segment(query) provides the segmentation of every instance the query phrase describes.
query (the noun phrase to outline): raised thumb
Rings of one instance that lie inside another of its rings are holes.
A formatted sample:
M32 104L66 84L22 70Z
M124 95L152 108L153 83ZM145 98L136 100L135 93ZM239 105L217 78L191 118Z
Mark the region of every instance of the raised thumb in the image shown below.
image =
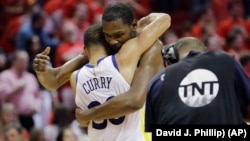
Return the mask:
M44 55L48 55L50 52L51 48L50 47L46 47L46 49L40 54Z

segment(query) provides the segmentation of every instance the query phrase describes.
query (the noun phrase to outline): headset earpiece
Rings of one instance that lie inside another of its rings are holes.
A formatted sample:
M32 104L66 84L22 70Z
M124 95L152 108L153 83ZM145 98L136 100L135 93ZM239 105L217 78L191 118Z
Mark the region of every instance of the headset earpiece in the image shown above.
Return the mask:
M179 57L178 52L175 47L175 44L177 43L173 43L166 45L163 47L161 52L162 54L163 59L168 62L169 66L171 64L173 64L179 61Z

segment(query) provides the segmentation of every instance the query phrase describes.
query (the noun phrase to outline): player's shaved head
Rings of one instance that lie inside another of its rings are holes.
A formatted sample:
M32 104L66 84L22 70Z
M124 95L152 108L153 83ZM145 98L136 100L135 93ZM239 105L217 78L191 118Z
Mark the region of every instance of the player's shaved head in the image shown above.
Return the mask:
M182 37L184 38L180 38L176 43L175 47L178 51L180 59L181 59L187 55L191 50L202 52L206 51L207 49L207 48L200 39L193 37Z

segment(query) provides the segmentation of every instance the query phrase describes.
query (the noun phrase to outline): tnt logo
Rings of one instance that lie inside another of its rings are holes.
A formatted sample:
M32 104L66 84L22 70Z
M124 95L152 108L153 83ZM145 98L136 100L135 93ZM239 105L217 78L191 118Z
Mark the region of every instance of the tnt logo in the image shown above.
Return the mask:
M214 73L208 70L204 69L196 69L187 74L181 82L178 90L180 99L187 105L191 107L200 107L208 104L213 101L213 100L217 95L219 90L219 86L218 79Z

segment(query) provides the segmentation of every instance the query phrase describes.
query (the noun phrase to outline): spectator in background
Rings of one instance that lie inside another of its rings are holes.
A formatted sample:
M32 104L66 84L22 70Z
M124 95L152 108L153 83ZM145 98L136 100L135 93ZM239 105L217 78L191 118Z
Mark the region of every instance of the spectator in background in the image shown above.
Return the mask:
M34 3L36 1L34 0L35 1L19 0L1 0L0 3L1 10L0 15L1 22L0 23L0 36L2 32L5 27L11 19L17 16L19 16L24 13L27 8L28 7Z
M97 23L101 23L103 11L104 11L104 7L106 7L106 3L105 0L88 0L84 1L86 2L88 6L90 11L88 12L90 12L89 15L89 22L94 23L92 24Z
M22 25L29 24L30 22L31 14L37 7L34 3L30 3L30 5L27 5L25 9L24 8L24 13L18 16L11 18L7 24L6 25L3 31L2 35L0 35L0 45L7 56L14 52L14 51L16 47L16 36L19 30Z
M1 119L3 126L4 126L10 123L19 123L18 116L15 109L14 105L11 103L3 103L1 109Z
M250 78L250 52L247 52L240 55L240 62L243 67L244 70L249 78Z
M194 14L194 16L200 13L204 13L202 11L209 5L210 1L211 0L192 0L190 1L191 5L190 3L190 7L192 14L193 16Z
M68 19L66 18L72 18L74 14L75 8L80 2L84 2L86 0L66 0L64 5L63 6L63 18L66 19L64 18Z
M0 73L7 68L7 58L5 54L5 53L0 51Z
M238 25L240 26L234 26L231 31L230 34L234 32L239 32L243 38L243 46L241 51L249 51L250 49L250 35L249 37L250 33L250 32L248 33L247 29L245 27Z
M58 136L60 129L62 128L70 125L71 121L70 117L69 112L65 106L61 104L57 105L56 105L54 110L53 111L52 120L50 124L46 126L45 125L44 131L45 137L47 141L55 141L57 136Z
M102 13L103 9L104 6L105 8L105 5L103 1L97 0L66 0L64 5L63 6L63 17L64 19L68 19L73 18L76 10L77 5L84 4L86 4L89 9L91 9L90 11L92 12L88 13L88 18L87 20L92 23L93 21L94 23L94 19L97 13Z
M30 24L26 24L21 27L17 34L16 41L16 49L19 50L24 50L26 45L27 45L28 40L32 40L30 39L35 36L39 37L39 38L41 45L41 49L43 49L48 46L49 46L52 48L52 52L50 55L53 61L55 49L60 41L57 40L49 37L48 33L47 33L43 30L45 23L45 16L43 12L44 11L35 11L37 12L33 12L31 16L31 22ZM53 65L53 62L52 63Z
M49 112L51 111L52 105L52 98L53 98L51 93L56 93L56 91L52 92L47 90L39 83L41 99L41 110L36 115L34 118L35 118L35 122L37 123L36 127L39 128L43 128L46 124L47 126ZM28 38L27 45L25 46L25 50L28 54L29 55L28 72L32 73L35 77L36 75L32 66L33 60L36 54L41 50L41 46L39 37L35 35L36 36L32 36L29 40Z
M44 132L46 140L49 141L56 141L56 139L59 134L60 130L65 128L67 127L71 128L70 129L78 139L78 137L86 136L85 133L80 131L81 130L79 124L74 122L76 121L74 119L73 122L70 116L70 113L66 107L62 104L60 104L56 106L53 112L52 118L52 122L44 128Z
M25 139L22 133L22 126L21 128L20 124L15 123L11 123L6 125L5 124L3 131L4 129L4 138L5 140L3 141L27 141L29 140Z
M47 16L46 21L45 28L44 26L46 33L47 31L50 36L54 36L54 37L58 36L59 32L57 31L60 29L62 21L63 21L63 7L65 6L66 2L66 0L62 1L63 0L49 0L43 5L42 9Z
M38 36L35 35L33 36L27 40L27 43L25 47L25 51L28 53L29 59L28 71L35 75L35 73L32 67L32 63L34 58L36 54L40 52L41 48L41 45L40 40Z
M58 67L62 65L69 60L82 53L83 44L81 40L80 42L78 39L78 29L76 25L74 23L70 22L65 22L67 23L64 23L61 30L62 30L62 41L57 48L56 52L55 61L55 66ZM63 103L67 108L69 110L73 113L74 112L75 104L74 99L72 94L72 90L70 86L70 83L69 82L60 87L58 91L59 101Z
M77 141L77 137L76 136L71 129L72 128L66 127L62 128L61 128L58 135L56 139L56 141Z
M0 112L1 118L0 116L1 124L2 124L0 128L2 128L7 125L10 124L20 124L17 113L16 112L14 105L11 103L3 103L1 109L1 114ZM28 134L27 130L23 128L22 131L23 137L27 139L28 138Z
M33 116L36 112L40 110L40 91L38 82L34 75L30 73L27 71L28 63L29 58L27 53L24 51L16 51L13 55L11 59L11 67L0 74L0 97L3 102L3 103L8 102L14 104L16 110L18 115L19 120L22 126L28 131L30 131L33 126L34 128L34 123Z
M204 43L206 47L207 45L208 50L215 51L219 51L224 50L225 43L223 39L217 34L215 28L212 26L208 25L204 25L202 28L201 33L201 38L200 38Z
M192 36L197 37L195 38L200 38L201 40L202 36L202 30L206 25L206 27L209 26L211 28L215 29L216 27L216 21L215 16L213 12L213 9L209 6L205 7L201 12L201 14L197 22L193 25L191 30Z
M74 10L74 13L72 14L74 14L72 18L65 19L64 24L68 24L66 23L69 22L73 24L77 27L77 30L73 32L77 33L76 34L76 41L74 42L82 42L83 40L83 36L86 29L90 24L89 20L88 22L89 9L88 7L85 3L81 2L83 3L78 3L78 6L77 4ZM65 36L64 34L63 36Z
M223 20L228 17L229 13L228 15L228 5L230 1L233 1L231 0L211 0L211 5L214 12L215 13L217 14L215 14L216 20L217 22L221 22L221 20Z
M136 19L142 18L142 17L146 16L149 12L150 8L149 7L149 0L119 0L122 2L130 6L133 10L135 14Z
M227 37L226 42L226 46L225 50L229 53L234 55L235 57L235 59L239 61L240 57L240 53L242 52L244 44L244 38L241 31L236 29L232 31Z
M217 35L215 28L212 26L208 25L204 25L201 29L200 33L200 37L196 37L202 40L203 42L207 37L214 36L218 36L218 38L220 38L221 41L222 40L224 39L221 39L221 37L219 37L218 33Z
M207 46L208 50L213 51L220 51L224 50L224 43L223 43L221 39L220 41L220 37L216 36L209 36L205 38L204 41L205 46Z
M184 21L186 22L182 23L180 31L180 36L178 37L187 37L192 36L192 29L193 23L192 22L188 20L189 21Z
M30 141L47 141L45 138L43 131L44 130L34 128L30 131L29 140Z
M227 37L230 33L232 29L236 26L241 26L246 29L248 28L246 22L246 21L243 16L244 14L244 9L241 1L235 0L228 4L229 15L228 17L224 19L219 22L216 30L219 35L224 39L226 40Z

